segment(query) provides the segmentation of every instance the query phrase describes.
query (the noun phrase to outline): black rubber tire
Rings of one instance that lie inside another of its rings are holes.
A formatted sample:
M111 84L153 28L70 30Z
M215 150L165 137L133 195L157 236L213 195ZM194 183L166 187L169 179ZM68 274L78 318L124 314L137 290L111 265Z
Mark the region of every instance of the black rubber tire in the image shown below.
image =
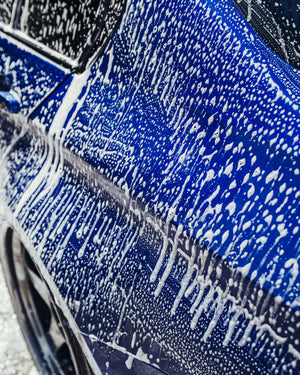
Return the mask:
M39 372L46 375L92 375L93 373L78 342L62 312L56 304L46 283L28 252L20 240L15 231L9 228L6 232L1 257L5 277L18 320L29 349Z

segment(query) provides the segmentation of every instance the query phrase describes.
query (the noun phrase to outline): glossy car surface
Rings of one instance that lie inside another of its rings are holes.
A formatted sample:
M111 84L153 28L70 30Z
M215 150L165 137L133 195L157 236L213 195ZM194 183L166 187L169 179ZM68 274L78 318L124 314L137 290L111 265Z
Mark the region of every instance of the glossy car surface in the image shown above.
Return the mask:
M286 8L285 2L276 2L279 16L271 19L283 40L271 50L251 27L251 4L245 19L232 1L157 1L99 2L88 1L72 8L68 1L56 1L51 12L44 11L46 2L30 0L19 6L9 0L5 7L15 12L12 21L3 12L0 37L0 67L11 82L12 93L20 102L19 114L9 114L7 108L1 108L0 144L2 251L7 277L17 308L27 311L28 322L23 323L23 330L43 331L54 355L40 360L39 368L46 373L159 374L298 374L300 370L299 225L299 173L300 74L297 68L298 34L293 32L299 16L298 1ZM55 356L65 344L73 367L67 368ZM267 23L254 22L253 27L271 40ZM264 1L255 3L264 15L272 5ZM35 327L30 310L41 320L41 327ZM287 22L278 23L287 10ZM84 21L75 26L80 12ZM45 305L46 314L35 311ZM242 12L245 2L236 1ZM39 357L39 349L33 348L33 354ZM62 28L54 28L58 18Z

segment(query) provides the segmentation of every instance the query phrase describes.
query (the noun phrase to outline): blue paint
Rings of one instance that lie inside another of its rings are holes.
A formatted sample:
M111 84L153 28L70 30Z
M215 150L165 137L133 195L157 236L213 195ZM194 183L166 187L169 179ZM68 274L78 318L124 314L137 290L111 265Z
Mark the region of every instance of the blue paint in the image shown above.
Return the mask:
M149 7L149 17L151 23L148 45L142 42L139 56L128 39L132 36L128 31L133 25L123 26L123 34L116 33L107 50L114 49L114 65L119 73L110 73L110 83L102 83L109 55L104 55L93 67L88 81L93 83L85 100L66 136L64 142L70 149L120 185L126 186L149 205L166 217L176 198L175 190L189 178L182 200L183 204L178 207L172 221L181 223L187 231L236 267L242 267L250 263L249 276L259 268L259 272L254 279L258 281L261 274L268 274L271 260L282 251L281 262L285 263L294 253L299 235L292 232L299 223L299 216L292 214L299 201L296 196L300 176L294 173L298 164L299 144L299 73L283 62L259 40L234 8L227 4L211 5L211 14L216 11L215 15L206 18L204 8L190 4L187 13L185 5L174 5L174 13L178 17L178 21L171 24L165 37L151 31L157 24L157 29L166 16L163 11L169 11L163 4L157 5L157 20L151 20L153 8ZM167 100L166 106L160 98L167 83L165 75L156 95L152 95L156 86L148 65L139 89L134 94L144 67L143 62L155 54L162 60L167 59L165 47L173 59L174 73L181 76ZM279 234L278 224L274 227L266 222L265 217L271 215L276 220L278 210L286 197L278 191L285 182L287 189L294 189L286 203L284 216L288 223L287 232L273 249ZM177 34L179 18L182 23L182 30L187 24L195 31L176 41L176 45L184 45L179 53L172 54L168 41L174 42L172 36ZM272 292L288 301L294 300L294 292L286 293L290 276L287 271L285 280ZM222 204L222 218L218 219L215 212L207 212L209 198L219 185L220 191L211 204ZM177 105L167 112L170 103L178 91L176 104L180 104L186 120L175 130L179 115ZM213 37L209 44L205 41L196 54L194 49L199 35L206 35L207 30L211 30ZM272 189L277 200L277 204L264 203ZM248 240L244 257L239 256L239 249L244 240ZM232 201L237 205L233 216L225 209ZM199 69L192 73L186 72L184 67L187 63ZM269 174L278 170L277 178L267 183L266 179ZM210 241L206 236L210 230L220 233ZM215 176L200 188L210 170ZM137 14L136 22L147 24L148 20ZM178 163L176 168L166 173L169 163ZM118 86L124 82L129 82L120 95ZM238 17L241 24L239 28L230 29ZM279 89L284 93L285 99L275 99ZM228 230L230 234L223 244L221 236ZM251 199L246 198L253 186L256 190ZM192 126L197 121L200 128L191 133ZM231 163L233 168L230 176L225 172ZM133 184L132 173L136 168L138 172ZM266 243L255 242L261 237L266 237ZM122 100L134 97L122 107ZM104 73L94 83L99 70ZM197 90L199 86L207 90L204 94ZM179 157L185 154L183 162L178 164ZM271 79L278 88L269 87ZM250 178L243 185L243 180L248 173ZM205 138L196 139L204 130ZM250 226L243 230L243 224L251 222ZM253 232L260 228L259 235L253 236ZM216 144L216 132L221 134ZM272 289L272 282L264 287ZM190 209L195 212L187 218ZM153 49L146 50L150 42ZM206 151L200 155L203 145ZM230 254L225 253L233 245ZM279 277L275 271L274 281ZM183 64L182 57L188 57ZM217 104L211 104L214 97ZM222 111L227 104L229 109ZM228 189L234 181L235 186ZM268 209L268 215L262 215ZM136 64L137 70L131 69ZM190 126L186 125L191 118Z
M299 231L299 173L300 76L298 71L282 60L261 41L230 1L167 1L147 2L135 0L128 5L121 23L104 52L85 74L82 88L76 93L81 81L75 74L59 86L58 90L46 99L32 114L33 123L24 137L16 140L2 167L5 178L3 201L10 209L40 257L84 336L94 335L97 339L89 345L101 369L102 359L119 364L108 373L138 373L140 360L169 374L235 373L298 374L299 360L290 349L299 350ZM129 356L136 357L130 370ZM64 80L60 76L53 81L58 84ZM217 324L209 334L212 322ZM230 320L235 325L231 332Z

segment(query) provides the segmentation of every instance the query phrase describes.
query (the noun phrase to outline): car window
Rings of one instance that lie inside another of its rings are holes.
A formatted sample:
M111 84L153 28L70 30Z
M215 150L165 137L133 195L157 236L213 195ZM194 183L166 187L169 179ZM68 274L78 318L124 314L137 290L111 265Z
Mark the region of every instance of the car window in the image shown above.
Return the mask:
M8 25L3 30L22 40L29 45L57 61L59 61L72 67L83 67L87 61L96 51L100 51L106 44L118 23L124 10L125 0L0 0L0 22Z
M4 24L8 24L10 23L12 19L13 7L15 1L13 0L0 0L0 22L3 22Z
M62 54L74 60L78 57L88 39L90 38L96 27L96 19L103 17L104 10L104 6L99 5L99 0L87 0L83 1L65 0L31 0L23 2L22 15L20 19L20 29L32 38L53 50Z

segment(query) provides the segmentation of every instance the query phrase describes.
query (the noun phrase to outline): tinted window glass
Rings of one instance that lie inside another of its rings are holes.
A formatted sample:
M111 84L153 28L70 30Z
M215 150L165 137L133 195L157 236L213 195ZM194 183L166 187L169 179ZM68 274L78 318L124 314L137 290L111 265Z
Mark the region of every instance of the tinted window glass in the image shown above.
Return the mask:
M77 58L86 41L91 35L95 28L95 19L104 12L104 7L99 4L99 0L86 0L82 1L66 0L28 0L24 2L22 10L22 15L20 19L20 29L31 37L55 51L65 55L73 59Z
M267 44L282 58L295 67L300 68L300 0L251 0L232 0L254 29L264 41Z
M10 23L12 27L10 32L30 46L58 62L71 66L80 70L84 68L91 56L100 52L109 40L119 21L124 10L126 0L0 0L0 22ZM20 30L24 33L15 33L15 30ZM52 50L58 53L59 54L53 54Z
M14 4L14 0L0 0L0 21L6 24L8 24L11 22L13 5Z

